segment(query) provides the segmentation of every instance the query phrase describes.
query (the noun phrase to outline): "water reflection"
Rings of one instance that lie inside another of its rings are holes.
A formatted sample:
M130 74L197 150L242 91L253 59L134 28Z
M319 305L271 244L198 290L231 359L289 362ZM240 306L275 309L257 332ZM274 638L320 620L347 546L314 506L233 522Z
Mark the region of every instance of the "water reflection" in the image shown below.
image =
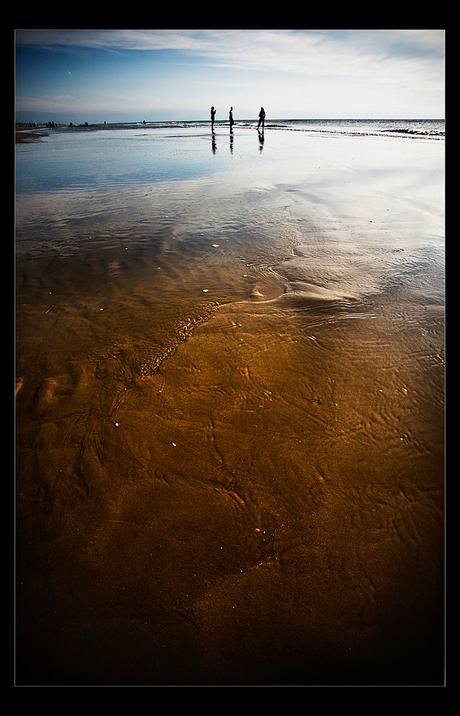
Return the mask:
M212 152L215 156L217 149L216 136L213 129L211 136L211 142ZM229 144L230 154L234 155L233 154L234 139L233 130L231 126L230 128L230 142Z
M264 145L264 130L262 129L263 130L258 130L259 145L259 149L260 153L262 153Z

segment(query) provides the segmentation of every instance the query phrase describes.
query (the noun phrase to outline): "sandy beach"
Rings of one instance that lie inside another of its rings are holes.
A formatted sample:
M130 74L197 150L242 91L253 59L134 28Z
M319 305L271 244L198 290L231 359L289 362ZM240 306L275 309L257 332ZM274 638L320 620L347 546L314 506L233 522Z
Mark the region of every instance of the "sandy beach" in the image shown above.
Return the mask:
M332 135L265 129L263 144L253 128L235 126L233 138L223 126L213 135L204 127L54 133L40 142L17 144L16 249L16 672L18 685L248 685L443 685L444 669L444 142L425 138Z
M21 127L15 129L15 144L22 143L26 143L31 142L40 141L42 137L48 136L48 134L43 128L37 129L26 129Z

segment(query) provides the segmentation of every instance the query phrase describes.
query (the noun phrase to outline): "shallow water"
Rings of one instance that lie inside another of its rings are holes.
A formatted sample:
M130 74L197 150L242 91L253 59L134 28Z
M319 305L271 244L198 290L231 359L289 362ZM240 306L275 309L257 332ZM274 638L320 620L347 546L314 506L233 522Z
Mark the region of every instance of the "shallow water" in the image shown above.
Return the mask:
M250 127L227 129L167 128L52 133L40 143L17 145L16 261L17 277L17 605L18 678L21 683L212 684L443 683L443 417L444 409L443 142L424 139L317 135L266 129L263 140Z

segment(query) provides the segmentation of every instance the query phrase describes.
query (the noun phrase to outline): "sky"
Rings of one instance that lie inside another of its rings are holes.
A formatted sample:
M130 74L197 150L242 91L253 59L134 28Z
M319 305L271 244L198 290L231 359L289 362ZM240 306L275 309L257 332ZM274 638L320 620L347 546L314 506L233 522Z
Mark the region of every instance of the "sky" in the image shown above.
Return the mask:
M217 108L216 119L227 120L229 107L233 106L235 119L256 119L261 105L265 108L267 119L347 119L352 118L377 119L444 118L445 104L445 31L435 29L394 30L374 29L254 30L54 29L16 29L15 34L16 121L75 123L188 120L208 119L211 105Z

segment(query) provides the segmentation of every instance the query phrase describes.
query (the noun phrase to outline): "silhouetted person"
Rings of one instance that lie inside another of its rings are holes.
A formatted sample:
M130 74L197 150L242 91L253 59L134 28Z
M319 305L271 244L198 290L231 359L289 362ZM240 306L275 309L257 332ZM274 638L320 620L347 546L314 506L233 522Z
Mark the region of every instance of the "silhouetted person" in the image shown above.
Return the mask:
M264 109L262 106L261 109L259 113L259 117L258 130L262 125L262 130L264 129L265 113Z
M213 105L211 108L211 124L212 132L214 129L214 124L216 112L216 110Z
M233 117L233 107L231 107L229 113L229 117L230 131L232 131L233 126L234 122Z

